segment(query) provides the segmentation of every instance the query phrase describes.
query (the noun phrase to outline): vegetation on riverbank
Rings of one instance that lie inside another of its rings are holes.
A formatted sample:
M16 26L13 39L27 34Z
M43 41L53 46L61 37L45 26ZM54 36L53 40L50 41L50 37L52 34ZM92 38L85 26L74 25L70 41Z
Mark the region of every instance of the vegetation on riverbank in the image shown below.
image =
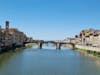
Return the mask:
M98 52L90 50L83 49L79 48L75 48L75 50L83 51L88 53L89 54L90 54L100 57L100 52Z

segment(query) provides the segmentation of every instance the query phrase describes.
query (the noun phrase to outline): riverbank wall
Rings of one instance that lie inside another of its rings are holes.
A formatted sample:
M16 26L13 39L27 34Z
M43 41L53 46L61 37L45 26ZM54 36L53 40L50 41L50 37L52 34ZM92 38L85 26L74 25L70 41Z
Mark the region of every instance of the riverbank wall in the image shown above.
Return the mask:
M82 50L83 50L91 54L97 55L100 56L100 48L96 47L87 46L81 45L75 45L75 49Z
M22 45L17 45L9 46L5 46L1 47L0 52L1 53L7 52L10 51L15 51L19 48L26 48L25 44L20 44Z

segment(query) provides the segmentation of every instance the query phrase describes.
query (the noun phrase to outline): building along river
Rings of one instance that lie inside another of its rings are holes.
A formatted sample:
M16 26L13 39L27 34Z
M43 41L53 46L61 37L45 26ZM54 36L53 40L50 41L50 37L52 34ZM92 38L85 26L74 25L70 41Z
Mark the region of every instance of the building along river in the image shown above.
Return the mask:
M0 55L0 75L100 75L100 58L95 56L90 55L83 52L80 52L76 50L72 50L64 48L60 49L62 50L57 50L54 48L48 48L50 47L46 48L46 47L42 49L38 49L33 47L31 48L24 49L22 50L18 50L14 52L12 52L12 51L1 54Z

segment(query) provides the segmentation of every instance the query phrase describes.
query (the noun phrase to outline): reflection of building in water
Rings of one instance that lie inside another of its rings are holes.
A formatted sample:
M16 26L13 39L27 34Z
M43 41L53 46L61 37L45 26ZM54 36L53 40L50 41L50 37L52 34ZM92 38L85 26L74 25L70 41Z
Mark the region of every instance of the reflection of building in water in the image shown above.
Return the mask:
M7 62L11 57L13 57L14 54L12 53L4 53L4 54L0 56L0 66L1 68L3 64L6 64L3 62Z
M94 62L96 63L95 64L100 67L100 60L98 60Z

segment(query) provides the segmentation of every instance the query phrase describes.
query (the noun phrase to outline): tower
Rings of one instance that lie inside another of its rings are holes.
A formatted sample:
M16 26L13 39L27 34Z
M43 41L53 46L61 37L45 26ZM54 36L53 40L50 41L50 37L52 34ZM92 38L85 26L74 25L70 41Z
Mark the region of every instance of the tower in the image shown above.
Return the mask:
M1 52L2 40L2 30L0 25L0 52Z
M7 21L5 22L6 30L10 29L9 28L9 21Z
M0 33L1 31L1 24L0 26Z

